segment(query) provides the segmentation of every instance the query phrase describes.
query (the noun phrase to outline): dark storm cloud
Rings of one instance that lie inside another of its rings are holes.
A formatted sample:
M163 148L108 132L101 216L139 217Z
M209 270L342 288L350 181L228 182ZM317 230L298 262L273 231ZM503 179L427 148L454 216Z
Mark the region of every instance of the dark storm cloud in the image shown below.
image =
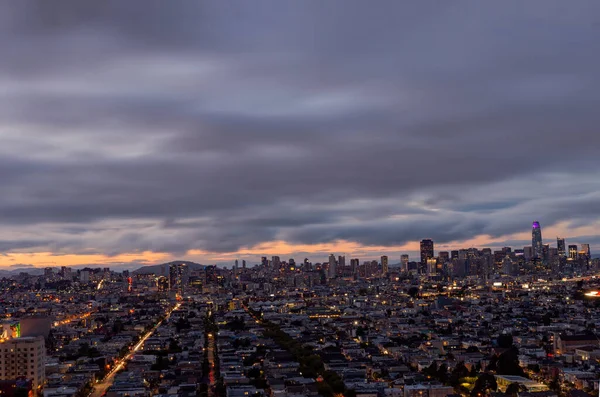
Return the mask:
M258 2L132 1L22 1L0 3L0 41L4 54L0 62L0 137L0 176L3 182L0 209L3 236L18 228L23 239L4 238L1 251L47 249L60 253L183 252L192 249L226 252L280 238L296 243L319 243L344 239L367 245L395 245L429 236L442 243L488 234L497 237L525 230L534 217L547 225L570 220L575 227L598 222L598 169L600 81L600 57L594 50L600 31L598 2L578 2L576 6L547 1L455 4L380 2L377 7L361 2Z

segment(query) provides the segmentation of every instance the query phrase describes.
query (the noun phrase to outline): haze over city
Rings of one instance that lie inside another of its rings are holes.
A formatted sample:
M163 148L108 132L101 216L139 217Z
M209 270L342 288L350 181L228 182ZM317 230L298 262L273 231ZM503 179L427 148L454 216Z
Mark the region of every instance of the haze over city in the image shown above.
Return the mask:
M558 1L447 3L381 1L375 6L363 1L301 2L260 1L256 2L171 1L167 10L159 2L67 1L0 2L0 86L0 173L3 182L0 202L0 267L102 265L133 267L183 258L205 264L231 264L240 257L257 264L262 255L324 260L332 253L367 259L388 255L395 264L403 253L418 259L420 239L432 238L440 250L530 245L530 222L539 219L549 242L558 236L599 248L600 163L599 148L600 59L597 50L599 2L578 0L577 7Z

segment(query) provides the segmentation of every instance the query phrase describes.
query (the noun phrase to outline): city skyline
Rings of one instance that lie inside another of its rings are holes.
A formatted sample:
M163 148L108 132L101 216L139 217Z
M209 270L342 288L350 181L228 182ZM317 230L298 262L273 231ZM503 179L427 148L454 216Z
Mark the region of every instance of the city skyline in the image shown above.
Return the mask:
M587 0L567 9L560 2L536 1L437 5L384 2L378 7L347 0L332 3L235 2L235 7L216 1L178 3L168 9L138 1L96 2L64 0L50 6L37 1L0 2L0 43L5 52L0 67L0 138L0 175L3 181L0 208L0 267L83 265L133 266L187 259L209 264L276 254L286 257L325 257L332 252L361 257L389 256L392 264L405 252L413 258L423 237L433 239L437 247L498 247L531 240L531 221L542 223L547 243L561 237L600 248L599 134L600 58L595 51L600 4Z
M283 254L280 252L262 253L258 257L256 253L245 253L240 256L235 256L230 260L223 260L200 263L207 266L214 265L232 268L240 263L246 263L250 266L259 265L264 257L270 258L275 257L282 262L287 262L289 258L300 262L308 259L311 263L328 263L339 254L340 258L351 257L362 261L370 261L385 258L390 265L402 266L402 256L408 256L410 262L422 263L423 259L438 258L441 251L447 253L454 251L465 251L471 249L482 249L501 250L507 247L517 250L530 249L532 259L537 257L534 247L536 239L536 232L541 234L541 227L540 222L534 220L531 244L527 245L527 240L517 241L512 241L508 244L504 244L456 246L446 244L438 245L430 239L424 239L416 243L418 247L417 251L406 250L402 251L386 251L384 247L373 247L368 251L363 251L360 255L355 252L344 252L332 251L320 253L300 252ZM558 256L570 256L567 247L577 247L577 252L584 250L590 259L600 257L598 254L594 255L593 246L580 240L561 237L548 241L541 240L542 247L546 246L555 249ZM188 257L179 257L175 258L167 258L153 262L146 262L136 261L132 262L84 263L75 264L74 267L79 268L93 267L103 265L113 265L115 270L133 270L143 266L190 260ZM5 269L41 269L47 267L60 267L65 265L54 264L42 266L18 264ZM565 250L561 252L561 247Z

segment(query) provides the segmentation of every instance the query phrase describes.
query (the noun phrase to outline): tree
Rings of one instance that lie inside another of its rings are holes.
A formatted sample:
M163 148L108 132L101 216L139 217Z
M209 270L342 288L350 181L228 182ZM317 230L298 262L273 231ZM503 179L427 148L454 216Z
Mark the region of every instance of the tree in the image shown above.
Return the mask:
M442 363L439 367L436 374L436 377L440 382L445 383L448 381L448 368L446 363Z
M259 368L255 367L254 367L249 370L248 369L247 376L250 378L256 378L260 377L261 374L259 373L261 372Z
M423 373L432 377L434 377L437 375L438 367L435 361L431 363L431 365L423 370Z
M175 324L176 330L179 334L183 329L187 329L191 328L191 325L187 319L179 318Z
M458 386L459 385L459 381L460 379L468 376L469 375L469 371L464 364L464 362L461 362L456 365L451 374L449 381L450 384L454 386Z
M164 360L166 359L162 356L157 356L157 359L155 364L152 364L151 369L151 370L156 371L161 371L168 368L169 365L168 360Z
M88 356L90 349L90 347L88 343L81 343L78 350L78 356Z
M550 390L558 392L560 392L561 387L560 386L560 382L558 374L555 374L553 378L549 385Z
M28 397L29 395L28 389L20 387L14 390L13 396L16 397Z
M519 364L518 354L518 350L516 347L512 347L503 353L499 356L496 364L497 368L496 370L499 375L507 375L526 376L523 370Z
M419 295L419 288L415 286L409 288L408 292L409 296L414 299Z
M178 343L175 339L171 338L169 342L169 351L172 352L179 352L182 350Z
M511 348L513 345L513 338L511 334L506 334L502 334L501 333L497 339L497 343L499 347L504 348Z
M506 389L505 394L511 396L517 396L521 388L520 384L515 382L508 385L508 386Z
M482 373L477 379L471 392L471 396L476 396L480 394L485 394L489 391L497 391L497 383L495 378L492 374L488 373Z
M112 332L113 334L117 334L123 330L124 328L124 326L121 320L119 319L117 319L113 324L112 328Z
M475 365L472 365L470 370L469 372L469 376L472 377L477 377L478 371Z

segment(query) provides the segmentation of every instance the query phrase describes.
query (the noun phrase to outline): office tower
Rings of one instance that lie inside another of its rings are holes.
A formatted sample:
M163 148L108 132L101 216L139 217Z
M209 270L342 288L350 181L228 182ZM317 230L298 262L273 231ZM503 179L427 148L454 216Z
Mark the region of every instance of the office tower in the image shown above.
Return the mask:
M389 271L388 256L381 256L381 259L382 273L384 276L388 274Z
M494 273L494 257L491 250L492 249L486 248L482 250L482 269L483 275L486 279L488 278L490 274Z
M550 247L548 251L548 256L547 260L549 265L550 265L552 270L556 270L560 269L560 266L561 260L558 254L558 249L553 247Z
M182 272L180 268L183 265L177 264L171 264L169 267L169 275L170 289L173 290L180 290L182 282L181 276Z
M568 250L569 258L572 259L577 259L578 256L577 245L570 245L568 246Z
M450 255L448 251L440 251L438 254L439 261L442 263L446 263L450 261Z
M80 273L80 282L84 283L88 283L90 280L90 274L89 270L81 270Z
M312 269L312 264L310 263L308 258L305 258L303 262L302 270L305 271L311 271Z
M543 244L542 257L544 263L547 263L549 255L550 248L549 244Z
M566 250L565 239L563 238L557 237L557 244L558 256L561 257L566 257Z
M234 269L238 269L239 262L236 258L234 265Z
M583 252L586 257L589 258L591 257L590 246L589 244L581 244L581 248L580 251Z
M350 264L351 270L352 275L353 275L357 274L359 267L359 259L357 258L355 258L350 260Z
M523 250L524 254L523 255L525 259L526 260L528 261L534 257L533 248L532 246L525 246Z
M422 270L426 268L427 264L427 260L433 258L434 256L434 244L432 240L430 239L425 239L420 242L420 250L421 268Z
M49 280L52 279L54 274L53 269L52 267L47 267L45 268L44 269L44 275L45 279Z
M431 277L436 275L437 273L437 259L433 258L429 258L428 260L427 258L427 276Z
M72 270L70 267L62 266L60 271L60 275L62 279L69 280L73 279L72 278Z
M340 255L339 257L338 255L337 270L337 275L340 275L345 276L346 271L346 267L345 256Z
M378 272L379 267L379 263L375 260L374 260L370 262L370 264L368 274L368 276L375 276Z
M246 269L246 260L242 260L242 269Z
M269 266L269 262L267 258L267 257L262 256L264 257L261 257L261 265L266 268Z
M452 250L450 254L450 259L453 260L458 259L459 257L459 251L457 250Z
M543 250L542 235L540 223L538 221L534 221L532 225L532 240L533 258L543 259Z
M401 271L405 273L407 273L409 270L409 255L407 254L402 254L400 258L401 266Z
M176 264L170 264L169 267L169 289L172 290L176 290L178 286L177 287L178 281L178 277L177 275L178 273Z
M281 261L279 256L272 256L271 264L274 271L279 271L281 266Z
M14 380L21 377L32 380L34 390L43 385L45 378L45 358L46 350L43 336L35 337L19 337L7 340L0 343L0 380Z
M336 261L335 255L331 254L329 257L328 276L328 278L335 278L337 274Z
M169 290L177 292L181 294L184 293L186 287L189 283L189 268L186 264L182 263L171 263L169 266Z
M288 261L288 266L286 267L286 271L288 271L292 272L296 271L296 263L294 258L290 258Z

